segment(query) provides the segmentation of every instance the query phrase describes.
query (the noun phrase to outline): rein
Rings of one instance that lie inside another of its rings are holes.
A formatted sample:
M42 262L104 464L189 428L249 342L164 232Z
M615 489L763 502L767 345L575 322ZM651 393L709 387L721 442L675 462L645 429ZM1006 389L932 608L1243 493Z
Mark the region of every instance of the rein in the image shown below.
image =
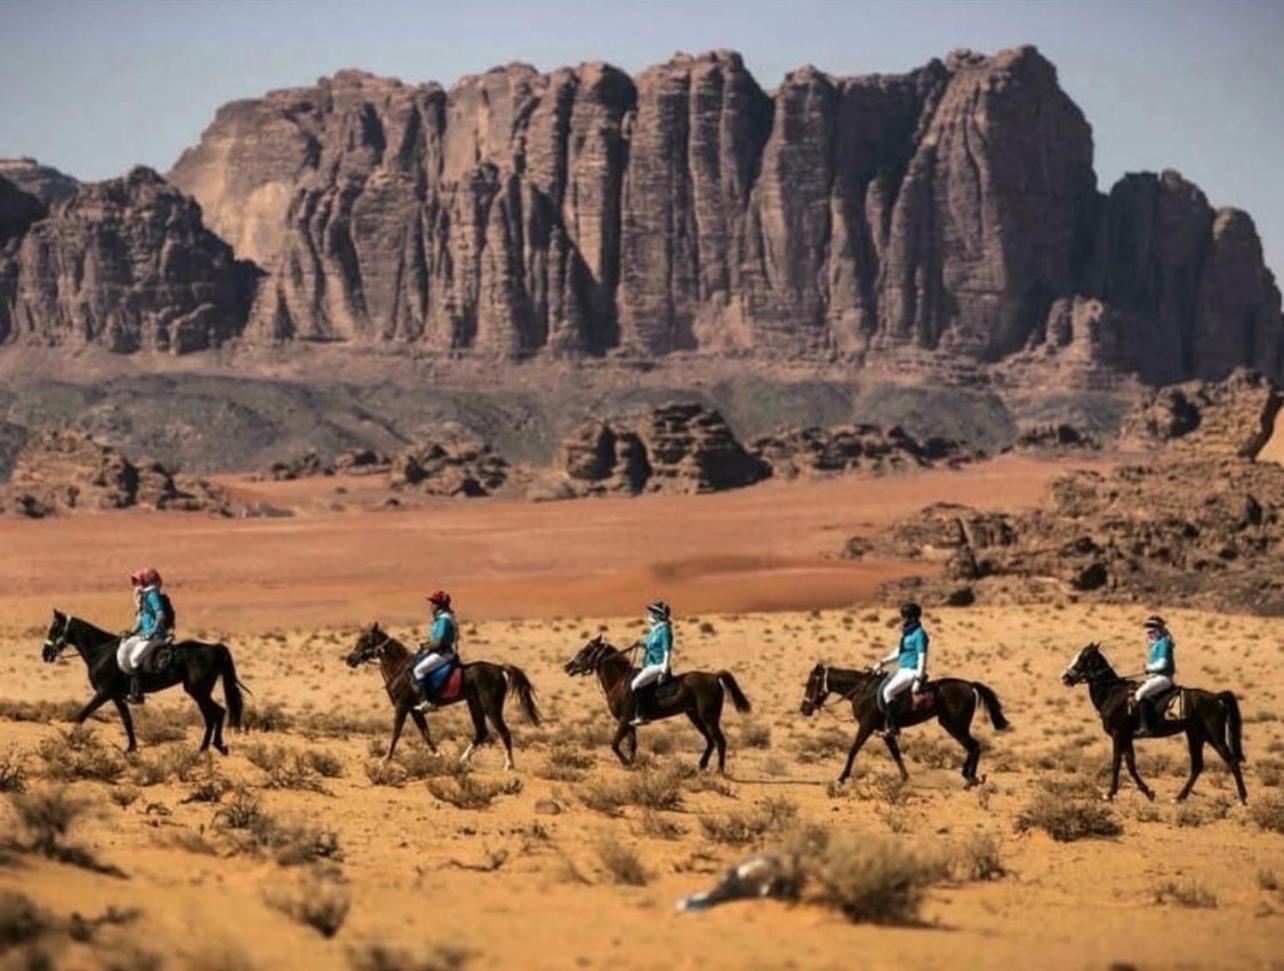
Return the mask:
M64 615L64 621L62 629L56 638L47 638L43 647L53 649L55 655L60 654L65 649L73 618L70 614Z

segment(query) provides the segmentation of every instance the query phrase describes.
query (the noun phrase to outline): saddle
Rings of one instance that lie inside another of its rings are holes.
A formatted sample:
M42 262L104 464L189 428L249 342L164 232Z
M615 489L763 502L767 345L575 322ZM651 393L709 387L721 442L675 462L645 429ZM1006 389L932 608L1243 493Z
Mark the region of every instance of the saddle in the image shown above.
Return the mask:
M680 687L680 680L672 674L656 682L641 689L638 696L640 702L645 709L653 710L657 706L672 699L677 693Z
M172 634L169 634L163 642L148 652L142 666L143 672L154 675L161 675L167 672L174 660L176 652L176 644Z
M429 674L426 683L427 692L431 700L436 703L445 703L457 700L461 693L462 685L462 666L456 657Z
M933 703L937 685L928 680L922 692L916 692L912 689L897 696L893 703L896 715L903 715L917 712L929 707ZM886 710L883 700L883 687L892 675L888 674L879 681L875 694L876 707L878 711L885 714Z
M1186 695L1182 686L1174 684L1162 692L1150 699L1151 709L1158 721L1180 721L1186 718L1185 706ZM1130 708L1135 712L1138 703L1130 697Z

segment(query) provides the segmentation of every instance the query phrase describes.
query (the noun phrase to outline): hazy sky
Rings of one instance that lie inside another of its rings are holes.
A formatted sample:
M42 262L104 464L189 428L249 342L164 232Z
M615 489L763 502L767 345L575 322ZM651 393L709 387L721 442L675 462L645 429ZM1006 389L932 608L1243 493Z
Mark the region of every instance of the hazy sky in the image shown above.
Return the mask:
M541 0L510 2L352 0L0 0L0 155L31 155L85 180L113 176L139 161L163 171L197 138L221 103L279 87L301 85L349 65L415 82L435 79L447 86L460 76L517 59L544 69L602 59L634 72L680 51L737 48L763 88L773 88L785 72L808 62L835 74L903 71L962 46L984 51L1033 42L1058 66L1062 85L1083 109L1094 130L1098 179L1104 189L1126 171L1175 168L1202 187L1214 205L1239 205L1254 214L1273 267L1284 270L1284 2L1037 2L970 0L835 2L768 0L660 2Z

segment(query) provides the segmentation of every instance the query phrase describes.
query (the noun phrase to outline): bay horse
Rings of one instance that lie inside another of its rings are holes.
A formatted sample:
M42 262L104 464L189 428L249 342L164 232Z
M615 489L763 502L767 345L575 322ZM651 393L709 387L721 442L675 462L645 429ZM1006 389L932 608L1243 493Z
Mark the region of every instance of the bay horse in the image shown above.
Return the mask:
M896 720L900 727L909 727L935 718L943 729L966 750L961 772L967 789L985 780L976 776L982 747L969 731L977 708L984 706L996 731L1004 731L1010 727L996 693L984 683L953 678L929 681L926 704L900 710ZM885 721L884 715L878 704L877 694L885 675L879 670L855 670L832 667L817 663L808 677L801 706L802 715L809 716L822 709L831 694L849 702L857 724L857 730L838 781L840 785L849 780L856 757L869 738ZM895 735L884 735L884 740L904 782L909 778ZM894 700L893 704L905 704L908 692Z
M1188 797L1204 767L1203 753L1205 744L1211 745L1233 774L1241 804L1247 803L1247 792L1241 769L1244 758L1242 743L1242 719L1236 696L1231 691L1211 692L1199 688L1180 687L1183 718L1166 720L1159 711L1154 718L1155 730L1151 737L1170 737L1185 733L1189 754L1189 776L1175 800L1180 803ZM1140 776L1135 763L1134 740L1138 735L1140 720L1130 701L1140 682L1119 677L1102 652L1100 643L1092 643L1081 649L1062 676L1063 683L1068 686L1086 683L1093 704L1101 718L1103 729L1111 738L1113 747L1111 785L1105 799L1113 799L1119 788L1121 761L1125 762L1131 777L1146 798L1153 801L1156 796Z
M444 707L466 701L474 726L474 737L461 756L460 762L469 762L476 748L488 740L487 718L501 738L505 751L505 771L514 768L511 733L502 715L509 690L516 694L525 718L533 725L540 725L540 714L534 698L534 688L524 671L516 666L477 661L461 665L461 687L456 697L436 703L434 707ZM394 722L385 762L392 758L408 714L413 719L430 751L436 752L424 714L415 708L419 700L411 680L413 654L399 641L381 628L377 621L361 632L345 663L354 668L377 659L387 692L394 709Z
M146 670L141 673L141 684L144 694L156 693L180 684L200 709L205 725L200 751L205 752L211 745L224 756L229 753L223 737L224 720L234 728L241 728L243 709L242 685L238 680L231 651L226 645L187 640L154 649L170 651L170 661L159 673ZM119 669L116 657L121 635L102 630L89 622L55 610L42 650L42 658L47 663L55 663L69 645L75 647L86 666L94 695L73 719L79 725L110 700L116 707L128 739L127 753L136 751L137 743L131 715L125 699L129 692L129 677ZM213 700L212 693L220 676L223 682L227 710Z
M719 726L725 694L730 694L735 709L741 713L748 713L752 706L730 671L723 670L715 673L697 671L680 674L665 683L673 686L650 702L652 720L660 720L685 713L706 742L706 748L699 762L700 769L705 771L716 746L719 773L725 773L726 740ZM610 747L623 765L631 765L637 757L637 729L626 720L624 703L630 682L637 672L626 654L608 643L599 635L587 642L575 656L563 666L570 676L586 676L596 674L610 713L619 722ZM630 739L631 754L627 759L620 746L626 738Z

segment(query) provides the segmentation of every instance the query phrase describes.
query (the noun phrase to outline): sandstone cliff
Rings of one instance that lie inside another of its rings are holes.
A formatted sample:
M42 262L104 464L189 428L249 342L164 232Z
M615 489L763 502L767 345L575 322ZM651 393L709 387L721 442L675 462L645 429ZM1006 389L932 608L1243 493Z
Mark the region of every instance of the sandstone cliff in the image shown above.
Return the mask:
M226 105L168 175L172 184L198 201L211 230L266 272L249 311L235 311L227 275L192 207L179 233L137 233L136 263L156 262L163 248L191 270L144 322L103 304L117 274L49 287L61 270L29 254L8 272L10 331L47 341L95 341L123 351L147 346L203 347L242 333L249 343L318 339L511 359L534 355L714 353L849 361L855 366L954 368L1012 362L1011 374L1136 372L1151 383L1222 377L1241 365L1284 378L1280 297L1249 216L1234 209L1213 210L1201 192L1174 173L1128 175L1104 195L1096 186L1091 128L1038 50L1024 47L984 56L963 50L903 75L836 77L809 66L789 73L774 92L763 91L735 52L681 55L632 77L599 62L543 73L519 63L462 79L448 90L344 70L315 84ZM104 189L88 186L26 232L39 252L66 238L64 261L94 238L87 222ZM195 281L216 297L194 296Z

